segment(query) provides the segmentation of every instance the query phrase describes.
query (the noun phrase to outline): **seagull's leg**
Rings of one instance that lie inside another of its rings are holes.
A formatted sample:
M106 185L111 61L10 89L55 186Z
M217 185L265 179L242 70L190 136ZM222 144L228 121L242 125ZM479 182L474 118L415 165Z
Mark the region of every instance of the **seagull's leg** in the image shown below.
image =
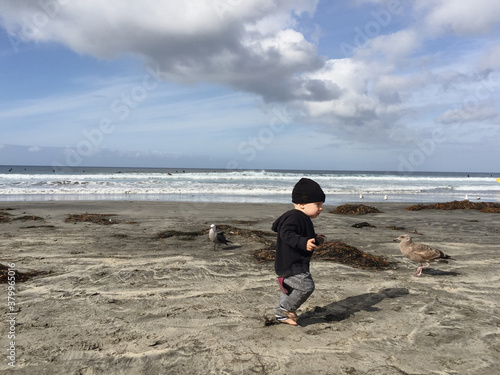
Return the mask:
M418 277L421 276L422 271L423 267L421 266L420 266L413 275Z

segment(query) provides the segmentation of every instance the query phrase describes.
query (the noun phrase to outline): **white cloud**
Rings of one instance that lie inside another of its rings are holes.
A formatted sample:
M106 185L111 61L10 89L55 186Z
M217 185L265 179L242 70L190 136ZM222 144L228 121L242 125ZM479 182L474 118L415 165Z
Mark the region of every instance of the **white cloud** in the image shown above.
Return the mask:
M361 50L360 52L361 56L366 53L370 57L377 54L381 54L389 61L397 61L403 58L408 58L420 48L422 43L422 37L415 29L407 29L392 33L392 34L379 36L373 39L370 43L367 50Z
M376 61L368 62L360 60L346 58L337 60L330 60L326 63L324 68L308 76L326 82L331 82L338 86L341 95L328 101L304 103L311 117L319 119L330 124L333 118L337 126L348 127L352 125L363 126L370 126L378 123L388 116L394 116L400 109L401 96L399 90L410 85L407 79L393 75L392 67L377 63Z
M301 97L309 84L299 77L302 72L317 70L322 66L324 60L317 56L316 47L305 39L302 34L292 29L297 15L314 12L317 1L297 0L291 1L269 0L251 0L227 2L220 1L208 2L203 0L189 1L167 1L151 0L138 2L133 0L110 0L103 2L76 0L62 4L54 0L48 3L54 4L50 11L42 9L41 2L7 0L0 3L0 12L3 16L3 24L17 39L40 42L53 41L61 43L79 53L84 53L103 58L114 58L124 54L135 54L160 65L162 78L179 82L213 82L260 95L267 100L286 100L295 96ZM315 96L314 90L308 90L307 96Z
M370 24L374 29L358 40L367 43L351 43L356 48L349 57L338 59L319 56L317 47L301 33L300 16L313 15L319 0L191 0L164 1L158 0L56 1L3 0L0 4L1 22L17 42L58 42L79 53L110 59L130 54L141 57L147 65L155 66L160 77L167 81L179 83L208 83L257 95L266 103L279 102L292 105L296 109L297 119L303 123L317 125L322 132L334 134L336 140L353 139L370 142L374 137L392 139L411 126L418 128L421 122L437 121L447 125L456 114L456 105L477 89L477 76L499 68L500 50L495 41L471 41L466 45L470 50L448 46L449 41L462 43L455 35L475 36L491 33L500 22L500 2L492 0L421 0L417 2L403 2L395 0L356 0L355 4L367 15L358 25L364 32ZM18 116L23 112L29 115L48 113L47 107L57 111L94 103L88 95L83 95L73 103L69 98L47 106L43 100L0 112L0 118ZM143 120L152 120L143 128L157 130L188 124L192 117L164 126L164 118L151 108L166 106L158 100L134 111ZM466 114L466 122L490 120L496 104L493 93L477 110ZM107 116L110 103L117 96L106 91L108 98L100 104ZM131 117L122 129L141 131ZM414 23L403 23L399 16L414 15ZM247 125L236 122L229 116L234 130ZM131 87L124 86L125 94ZM451 38L441 41L441 36Z
M464 106L444 112L438 119L438 122L445 124L460 124L458 125L469 123L487 122L489 123L494 122L498 123L500 117L498 111L490 106L484 103L474 103L474 105Z
M481 58L480 62L480 66L482 69L491 70L499 70L500 68L500 45L496 45L489 47L484 53L484 54Z
M488 33L492 32L500 20L500 2L495 0L422 0L415 3L415 9L424 14L424 18L425 26L432 35L438 36L443 34L454 33L458 35L472 35Z

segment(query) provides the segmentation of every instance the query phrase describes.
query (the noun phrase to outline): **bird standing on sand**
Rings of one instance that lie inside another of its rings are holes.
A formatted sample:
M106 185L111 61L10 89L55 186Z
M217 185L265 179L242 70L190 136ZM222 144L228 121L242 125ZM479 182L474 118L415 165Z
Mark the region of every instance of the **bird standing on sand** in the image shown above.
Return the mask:
M420 263L420 267L416 271L413 276L420 276L423 269L429 267L429 262L437 261L445 263L449 263L446 259L454 260L452 258L441 251L430 247L424 244L418 243L413 242L412 238L409 234L405 234L398 237L395 241L400 241L400 252L408 258L413 261Z
M215 224L211 224L211 228L209 232L209 238L214 244L214 249L215 251L218 244L223 244L228 245L229 242L232 242L227 240L224 234L224 232L217 232L217 230Z

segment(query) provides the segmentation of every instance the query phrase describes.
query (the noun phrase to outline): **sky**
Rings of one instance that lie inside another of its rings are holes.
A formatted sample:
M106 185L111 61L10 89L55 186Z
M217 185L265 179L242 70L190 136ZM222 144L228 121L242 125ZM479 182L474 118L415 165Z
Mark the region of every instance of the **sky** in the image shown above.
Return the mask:
M500 2L496 0L157 0L39 0L1 0L0 11L0 165L48 165L56 167L105 166L254 169L500 172Z

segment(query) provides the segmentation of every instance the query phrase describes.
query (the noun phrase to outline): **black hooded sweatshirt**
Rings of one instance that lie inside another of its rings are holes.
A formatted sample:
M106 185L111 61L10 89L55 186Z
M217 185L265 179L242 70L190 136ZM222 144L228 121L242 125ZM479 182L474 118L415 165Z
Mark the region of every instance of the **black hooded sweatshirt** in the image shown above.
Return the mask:
M317 243L314 227L311 218L301 211L296 209L293 209L286 212L275 221L272 226L272 230L278 233L275 261L275 272L280 277L288 277L302 273L309 272L309 265L313 251L306 251L307 241L314 237Z

